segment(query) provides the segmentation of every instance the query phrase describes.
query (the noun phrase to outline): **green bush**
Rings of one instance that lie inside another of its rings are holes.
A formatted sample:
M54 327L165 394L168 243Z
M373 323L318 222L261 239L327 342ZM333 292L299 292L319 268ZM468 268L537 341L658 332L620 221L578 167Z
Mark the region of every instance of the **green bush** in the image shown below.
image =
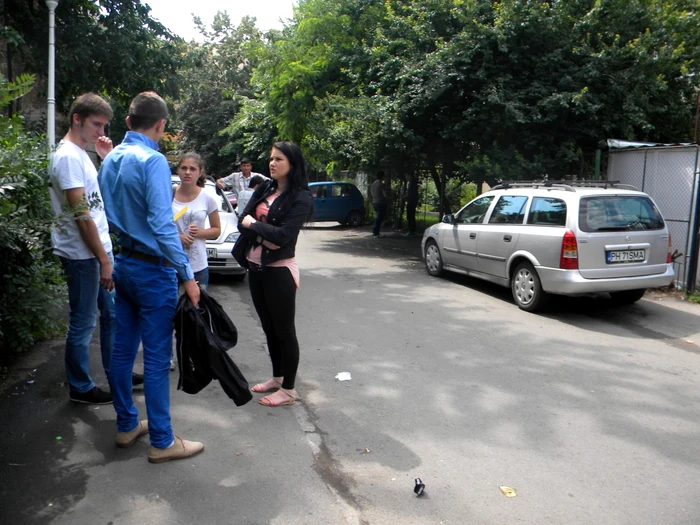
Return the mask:
M39 135L26 133L22 117L8 117L1 115L0 120L0 247L3 259L0 282L0 360L6 360L13 354L26 350L39 340L56 334L62 324L60 312L65 304L62 272L58 262L51 252L50 231L53 215L47 188L47 153L45 140ZM17 92L19 83L8 83L0 75L0 106L7 101L8 93ZM19 80L25 85L34 78L25 77Z
M452 213L456 212L463 206L476 197L477 189L474 183L465 183L460 180L455 178L447 181L446 189L445 193ZM440 205L439 198L439 194L432 179L423 179L421 187L421 202L423 199L423 194L425 194L425 202L433 211L437 211ZM422 187L426 185L426 190Z

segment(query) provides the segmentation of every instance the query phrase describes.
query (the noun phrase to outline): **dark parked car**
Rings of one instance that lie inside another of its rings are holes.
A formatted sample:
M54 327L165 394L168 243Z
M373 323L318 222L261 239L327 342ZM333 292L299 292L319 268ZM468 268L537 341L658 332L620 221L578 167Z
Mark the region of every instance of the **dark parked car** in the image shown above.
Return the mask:
M346 182L310 182L309 187L314 197L315 209L315 222L336 221L342 224L356 227L362 224L365 216L365 208L363 195L354 184Z

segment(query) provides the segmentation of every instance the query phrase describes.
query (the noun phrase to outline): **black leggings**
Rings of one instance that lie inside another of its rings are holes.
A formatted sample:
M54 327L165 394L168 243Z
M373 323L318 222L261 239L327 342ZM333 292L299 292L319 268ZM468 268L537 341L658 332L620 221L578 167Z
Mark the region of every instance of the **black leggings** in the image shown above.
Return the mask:
M252 299L266 336L273 369L273 377L284 377L282 388L290 390L294 388L299 359L299 347L295 327L295 307L296 285L289 269L285 267L265 267L260 270L249 270L249 282Z

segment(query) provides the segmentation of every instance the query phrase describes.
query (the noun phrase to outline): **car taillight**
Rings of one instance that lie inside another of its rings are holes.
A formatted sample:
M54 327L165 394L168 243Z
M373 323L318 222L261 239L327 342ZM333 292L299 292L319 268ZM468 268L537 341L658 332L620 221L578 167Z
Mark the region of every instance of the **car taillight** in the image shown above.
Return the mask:
M668 264L673 262L672 257L672 240L670 232L669 234L668 247L667 258L666 263Z
M578 254L577 243L575 235L572 230L567 230L563 236L560 261L560 269L573 270L578 269Z

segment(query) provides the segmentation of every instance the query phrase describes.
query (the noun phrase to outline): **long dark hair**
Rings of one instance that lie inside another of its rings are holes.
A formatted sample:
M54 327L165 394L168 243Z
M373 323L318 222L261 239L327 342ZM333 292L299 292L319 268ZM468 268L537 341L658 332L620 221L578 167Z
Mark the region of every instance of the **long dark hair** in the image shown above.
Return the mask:
M200 170L200 175L196 182L196 185L203 188L205 186L206 178L205 169L205 165L204 161L200 155L194 152L189 152L180 156L177 167L179 171L180 166L185 160L190 159L197 164Z
M296 144L288 141L281 141L273 144L273 148L278 149L286 157L290 164L290 170L286 177L288 182L286 191L293 192L303 189L308 190L308 176L306 170L306 162L300 149Z

